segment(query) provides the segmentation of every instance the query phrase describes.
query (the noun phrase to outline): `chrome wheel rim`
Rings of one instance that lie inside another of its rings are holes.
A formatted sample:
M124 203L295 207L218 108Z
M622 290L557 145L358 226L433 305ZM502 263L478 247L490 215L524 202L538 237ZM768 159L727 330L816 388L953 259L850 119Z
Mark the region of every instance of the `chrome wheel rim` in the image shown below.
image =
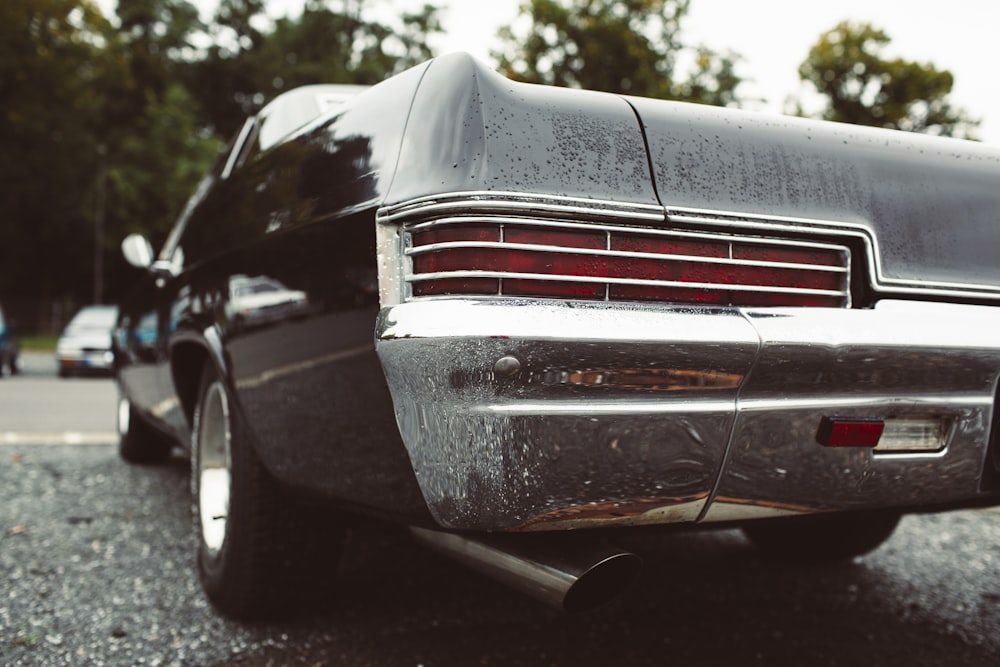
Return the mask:
M197 480L198 484L197 507L201 536L208 556L213 557L219 553L225 540L230 500L231 476L231 439L228 401L223 387L217 380L209 386L205 394L197 430Z

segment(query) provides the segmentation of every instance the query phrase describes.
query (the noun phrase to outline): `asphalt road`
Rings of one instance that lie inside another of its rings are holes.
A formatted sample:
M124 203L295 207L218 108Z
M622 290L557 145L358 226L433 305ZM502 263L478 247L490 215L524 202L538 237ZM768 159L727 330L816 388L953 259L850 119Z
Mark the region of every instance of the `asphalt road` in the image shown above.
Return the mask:
M162 467L131 467L121 462L111 444L62 444L66 434L99 434L113 428L114 389L109 379L60 380L27 370L23 376L0 379L0 665L396 665L407 666L528 665L960 665L997 667L1000 656L1000 509L907 517L890 542L868 556L837 567L792 567L764 559L734 530L636 537L625 544L645 556L644 575L618 601L594 613L567 615L552 611L420 548L395 531L380 526L360 526L351 537L343 563L330 569L342 583L341 596L323 613L278 624L242 625L218 617L202 598L193 568L186 459L179 457ZM6 438L14 425L51 436L57 444ZM29 410L48 421L22 420ZM28 407L20 397L26 391L36 396Z
M20 361L21 373L16 376L4 375L0 380L0 439L5 433L9 442L12 438L11 434L17 434L32 441L49 442L65 440L76 442L81 438L109 443L115 441L115 403L117 394L113 382L107 377L77 377L60 380L56 378L57 366L52 354L22 353Z

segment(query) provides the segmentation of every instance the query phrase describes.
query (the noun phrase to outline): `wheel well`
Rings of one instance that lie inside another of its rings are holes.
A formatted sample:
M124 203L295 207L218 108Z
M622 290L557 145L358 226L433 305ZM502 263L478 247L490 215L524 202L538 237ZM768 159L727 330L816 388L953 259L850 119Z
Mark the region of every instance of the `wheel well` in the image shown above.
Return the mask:
M203 368L209 357L208 349L196 343L182 343L174 346L171 352L171 371L174 384L182 408L189 425L193 423L193 415Z
M986 460L984 466L981 486L983 490L990 491L1000 490L1000 381L998 381L993 408L993 416L991 424Z

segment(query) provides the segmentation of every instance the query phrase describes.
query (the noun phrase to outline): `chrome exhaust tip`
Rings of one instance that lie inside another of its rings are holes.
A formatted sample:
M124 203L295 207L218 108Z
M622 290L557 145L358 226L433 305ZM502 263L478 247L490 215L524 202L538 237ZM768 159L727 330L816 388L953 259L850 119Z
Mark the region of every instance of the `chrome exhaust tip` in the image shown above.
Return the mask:
M583 542L563 540L561 546L558 540L537 535L472 537L454 533L411 527L410 531L419 542L548 605L572 613L588 611L610 602L637 577L641 568L641 559L634 554L606 546Z

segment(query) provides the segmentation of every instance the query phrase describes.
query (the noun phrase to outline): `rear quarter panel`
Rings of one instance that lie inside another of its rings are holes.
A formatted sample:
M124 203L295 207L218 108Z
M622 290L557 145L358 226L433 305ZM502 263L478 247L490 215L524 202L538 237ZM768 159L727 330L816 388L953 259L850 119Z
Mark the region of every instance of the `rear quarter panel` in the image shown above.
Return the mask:
M1000 300L1000 151L975 142L695 105L630 98L645 127L657 190L665 207L768 216L779 216L839 224L846 229L860 229L875 242L875 289L891 292L894 288L925 287L945 289L950 285L975 285Z

